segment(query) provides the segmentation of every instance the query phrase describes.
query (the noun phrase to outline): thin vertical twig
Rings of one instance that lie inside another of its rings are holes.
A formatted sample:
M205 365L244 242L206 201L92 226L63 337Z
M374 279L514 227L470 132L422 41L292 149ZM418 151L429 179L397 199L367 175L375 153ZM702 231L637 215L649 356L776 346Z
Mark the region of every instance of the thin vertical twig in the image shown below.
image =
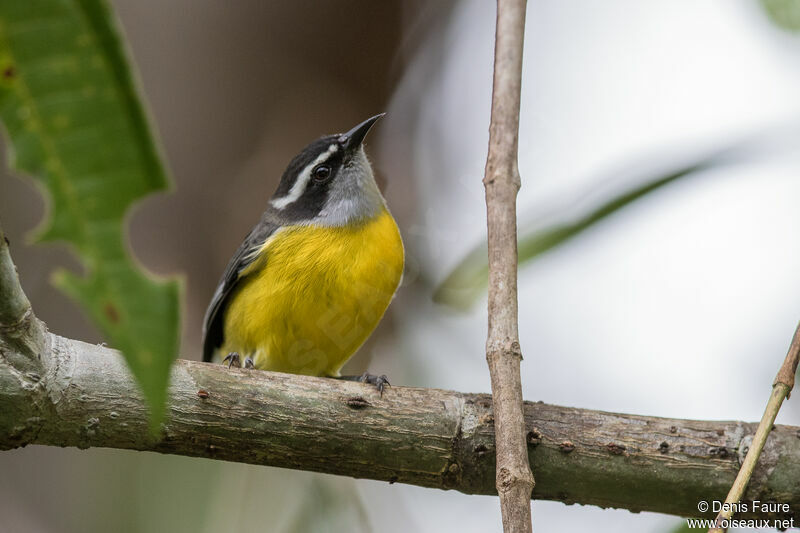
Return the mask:
M484 181L487 210L489 271L488 302L488 328L486 355L491 377L496 438L496 484L500 499L504 532L531 532L531 498L534 482L528 460L523 413L523 403L520 373L521 350L518 338L516 197L521 183L517 164L520 99L526 0L498 0L495 45L495 57L489 146Z
M784 399L788 398L794 385L796 372L800 358L800 322L796 329L785 359L773 383L771 395L743 463L723 505L715 520L715 526L709 529L709 533L721 533L727 530L726 522L730 520L734 514L735 504L740 501L748 484Z

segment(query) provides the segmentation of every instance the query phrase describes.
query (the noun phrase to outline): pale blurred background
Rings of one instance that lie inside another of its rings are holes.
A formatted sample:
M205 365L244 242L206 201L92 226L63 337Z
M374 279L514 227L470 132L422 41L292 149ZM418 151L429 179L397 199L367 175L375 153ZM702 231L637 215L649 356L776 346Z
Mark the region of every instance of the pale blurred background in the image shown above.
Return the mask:
M629 186L709 153L746 141L730 163L680 180L629 207L520 270L520 321L525 399L590 408L685 418L758 420L800 312L800 35L779 28L756 0L672 2L530 0L528 8L520 144L520 227L531 228L545 220L569 219ZM226 261L265 206L287 161L305 144L321 134L342 131L380 110L389 113L368 139L368 148L390 206L401 225L409 259L405 282L378 332L348 367L388 374L394 383L474 392L490 390L485 360L485 298L466 314L432 303L432 289L485 234L482 178L488 132L494 25L494 1L191 1L117 0L113 4L124 28L176 187L174 193L146 199L131 218L132 245L139 260L156 273L181 273L186 279L182 357L198 360L202 314ZM0 532L25 532L417 531L500 532L498 499L277 469L123 451L28 448L0 454ZM59 246L29 246L25 237L43 217L44 203L32 185L5 173L0 179L0 215L25 287L38 315L58 334L95 342L102 340L70 301L49 286L53 266L76 262ZM537 501L533 505L535 531L666 532L681 524L680 518ZM800 425L800 400L792 398L780 412L778 423Z

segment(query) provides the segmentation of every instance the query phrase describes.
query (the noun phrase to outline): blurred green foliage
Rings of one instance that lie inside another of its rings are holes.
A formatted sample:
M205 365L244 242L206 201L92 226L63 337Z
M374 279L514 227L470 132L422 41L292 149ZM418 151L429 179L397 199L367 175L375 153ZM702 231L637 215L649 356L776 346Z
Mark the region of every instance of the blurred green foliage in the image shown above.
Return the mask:
M302 503L296 511L293 519L287 529L287 533L335 533L345 531L352 533L368 533L373 531L363 503L356 488L353 480L332 480L322 477L317 477L308 487Z
M689 176L718 164L721 154L716 154L684 166L657 178L646 180L608 200L594 209L576 219L556 223L542 228L538 227L522 229L518 241L518 261L520 265L530 262L552 249L570 240L601 221L639 199L681 178ZM488 279L487 243L483 242L468 254L436 289L434 293L434 301L460 309L466 309L472 306L483 293Z
M764 9L773 23L782 28L794 32L800 31L800 0L761 0L761 4Z
M180 287L176 281L156 281L133 262L125 237L124 218L132 203L148 194L168 188L169 182L137 94L137 90L111 11L103 0L29 0L0 2L0 116L12 141L11 165L35 178L49 200L49 216L42 222L35 239L41 242L63 241L71 244L86 269L83 278L62 270L53 274L54 283L82 306L114 348L121 349L150 406L154 429L162 418L170 369L178 348L179 302Z

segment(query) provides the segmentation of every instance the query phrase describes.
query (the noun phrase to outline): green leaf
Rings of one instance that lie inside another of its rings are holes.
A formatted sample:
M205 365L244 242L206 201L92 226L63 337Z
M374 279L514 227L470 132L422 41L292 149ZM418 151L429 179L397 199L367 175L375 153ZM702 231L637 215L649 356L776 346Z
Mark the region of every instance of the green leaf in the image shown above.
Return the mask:
M789 31L796 32L800 31L800 0L761 0L761 4L772 22L781 28Z
M520 265L533 260L550 250L577 236L587 229L635 201L679 179L709 168L719 163L727 150L672 171L668 174L635 186L599 206L575 220L561 222L542 228L536 228L522 232L518 239L518 260ZM466 256L437 288L434 293L434 301L459 309L469 309L483 293L488 279L487 245L485 241Z
M163 416L170 366L177 353L180 287L176 281L154 280L133 262L125 237L124 218L132 203L148 194L168 188L169 182L154 142L112 14L103 0L25 0L0 2L0 115L12 142L11 164L17 169L31 175L42 188L49 201L49 214L36 233L39 241L65 241L73 245L86 270L83 278L61 270L53 276L55 284L81 305L114 348L121 349L151 408L151 420L155 428Z

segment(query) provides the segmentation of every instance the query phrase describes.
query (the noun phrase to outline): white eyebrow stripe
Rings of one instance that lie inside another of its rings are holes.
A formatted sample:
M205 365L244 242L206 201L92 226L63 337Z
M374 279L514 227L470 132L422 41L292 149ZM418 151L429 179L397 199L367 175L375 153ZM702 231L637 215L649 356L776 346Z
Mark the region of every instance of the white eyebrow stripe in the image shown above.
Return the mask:
M298 177L286 196L274 199L270 202L276 209L281 209L294 202L301 197L306 188L311 177L311 171L315 166L328 160L338 149L338 144L334 143L324 152L319 155L313 162L306 166Z

